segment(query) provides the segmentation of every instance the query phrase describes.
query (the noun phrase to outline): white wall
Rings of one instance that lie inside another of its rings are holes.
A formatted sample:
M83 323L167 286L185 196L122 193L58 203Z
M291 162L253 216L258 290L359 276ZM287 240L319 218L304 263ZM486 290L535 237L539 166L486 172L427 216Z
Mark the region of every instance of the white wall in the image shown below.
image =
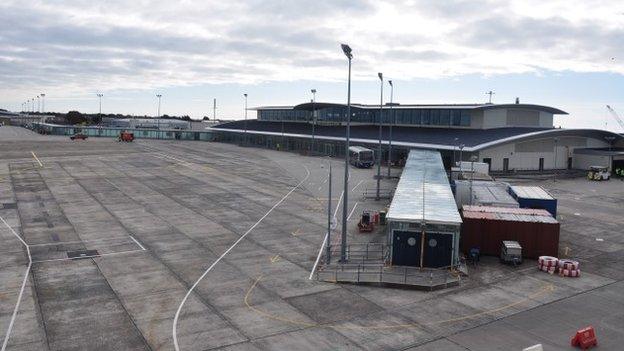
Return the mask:
M539 123L540 121L539 126L542 127L549 128L554 126L553 123L553 115L554 114L541 111L540 110Z
M509 170L539 170L539 159L544 157L544 169L567 169L568 157L573 157L573 168L586 169L583 167L575 165L574 158L578 156L573 154L574 148L597 147L608 147L607 143L592 138L570 137L563 137L555 144L552 138L546 138L529 141L535 151L516 151L518 144L525 143L523 147L517 149L524 150L532 150L526 147L527 141L523 142L505 144L482 150L479 153L479 159L482 163L485 158L491 158L492 162L491 167L491 171L503 171L503 158L509 158ZM556 152L556 163L555 160L555 145L557 145Z
M583 154L575 154L573 160L573 167L576 169L581 169L588 170L592 166L602 166L611 168L610 161L610 157L608 156L593 155Z
M505 127L507 124L507 109L489 109L483 111L483 124L482 126L484 129L493 128Z

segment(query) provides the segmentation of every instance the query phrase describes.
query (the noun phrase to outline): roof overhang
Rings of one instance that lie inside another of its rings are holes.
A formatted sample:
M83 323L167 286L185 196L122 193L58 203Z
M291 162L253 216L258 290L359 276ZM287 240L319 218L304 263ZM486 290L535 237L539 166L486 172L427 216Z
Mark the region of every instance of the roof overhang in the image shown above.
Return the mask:
M578 136L585 137L589 137L606 141L606 137L614 137L614 143L624 141L624 136L609 131L594 129L565 129L557 128L553 129L545 130L522 134L496 140L471 147L472 148L466 147L465 150L470 151L476 151L513 142L525 141L533 139L538 139L550 137Z
M618 142L624 142L624 136L608 131L593 129L550 129L545 130L521 134L484 143L472 146L467 146L462 149L466 152L474 152L508 143L553 137L575 136L590 137L601 140L605 140L605 137L616 137L614 144ZM206 129L222 132L241 133L245 133L260 135L282 136L309 139L313 138L310 134L287 133L264 131L260 131L237 129L220 128L216 127L210 127ZM391 145L409 148L414 148L438 150L447 150L452 151L457 149L456 145L420 143L393 141ZM355 143L375 145L379 145L379 139L350 138L351 141ZM315 135L315 139L333 141L344 141L346 137ZM382 140L382 145L387 145L389 140Z
M555 108L547 106L532 104L486 104L481 106L476 107L473 109L480 110L503 109L522 109L537 110L554 114L563 115L568 115L568 113L562 110Z

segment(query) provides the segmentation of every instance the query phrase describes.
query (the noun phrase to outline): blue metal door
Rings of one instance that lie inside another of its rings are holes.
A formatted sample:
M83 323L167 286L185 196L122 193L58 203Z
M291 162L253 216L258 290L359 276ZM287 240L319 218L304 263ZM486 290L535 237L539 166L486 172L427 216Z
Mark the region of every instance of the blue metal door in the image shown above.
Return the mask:
M421 236L420 232L393 230L392 257L392 264L402 266L420 266L420 262Z
M445 267L451 265L453 247L453 235L448 233L440 233L428 232L425 234L424 253L424 267L433 268Z

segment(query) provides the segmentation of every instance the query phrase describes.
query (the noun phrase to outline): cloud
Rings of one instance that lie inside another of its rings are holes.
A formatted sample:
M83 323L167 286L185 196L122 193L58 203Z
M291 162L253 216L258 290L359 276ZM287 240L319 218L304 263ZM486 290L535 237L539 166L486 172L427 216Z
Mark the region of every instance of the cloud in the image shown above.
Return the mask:
M498 1L477 2L464 0L442 1L416 0L399 2L389 1L320 0L314 1L260 0L241 2L187 0L180 2L132 1L74 1L48 2L7 0L0 5L0 95L17 95L34 87L73 94L79 91L127 89L143 89L211 83L256 83L270 81L317 80L330 81L343 78L345 61L338 46L339 42L348 42L354 50L354 78L359 79L375 79L377 70L402 79L450 77L471 74L488 75L542 71L611 72L624 73L623 60L611 60L624 45L624 4L606 0Z

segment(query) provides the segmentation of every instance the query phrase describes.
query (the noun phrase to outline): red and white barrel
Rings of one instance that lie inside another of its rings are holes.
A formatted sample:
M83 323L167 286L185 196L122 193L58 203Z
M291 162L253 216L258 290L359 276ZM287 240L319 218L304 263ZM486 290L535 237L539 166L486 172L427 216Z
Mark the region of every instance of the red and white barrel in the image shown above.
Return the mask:
M579 268L579 262L577 261L565 259L560 259L557 264L560 269L567 270L578 270Z
M540 256L538 259L538 266L555 267L557 266L558 259L556 257L548 256Z
M580 269L560 269L560 273L559 271L560 276L567 277L580 277Z

